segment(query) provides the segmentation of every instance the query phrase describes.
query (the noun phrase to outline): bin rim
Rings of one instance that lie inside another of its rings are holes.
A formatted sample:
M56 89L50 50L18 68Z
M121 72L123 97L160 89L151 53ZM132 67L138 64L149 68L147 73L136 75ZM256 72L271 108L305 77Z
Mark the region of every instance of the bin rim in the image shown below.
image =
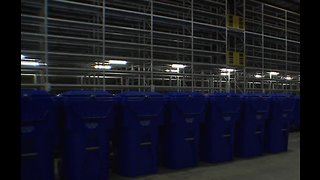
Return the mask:
M169 92L171 93L167 93L166 96L169 97L182 97L186 96L193 97L203 97L204 99L205 95L198 92Z
M46 91L40 90L21 90L21 96L24 97L28 96L31 97L37 97L44 96L49 97L53 96L53 95Z
M132 91L128 91L130 92L125 92L117 94L118 97L163 97L165 96L161 93L155 92L146 92Z
M68 91L60 94L57 96L62 97L110 97L114 96L114 95L106 91L92 91L76 90L71 90L73 91Z

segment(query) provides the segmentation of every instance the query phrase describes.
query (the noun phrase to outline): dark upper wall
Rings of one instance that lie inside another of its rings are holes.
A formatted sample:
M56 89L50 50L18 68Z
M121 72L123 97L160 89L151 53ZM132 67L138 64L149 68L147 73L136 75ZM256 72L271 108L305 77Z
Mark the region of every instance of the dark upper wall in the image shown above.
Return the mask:
M259 1L267 3L278 7L292 11L297 12L299 13L300 11L300 0L259 0Z

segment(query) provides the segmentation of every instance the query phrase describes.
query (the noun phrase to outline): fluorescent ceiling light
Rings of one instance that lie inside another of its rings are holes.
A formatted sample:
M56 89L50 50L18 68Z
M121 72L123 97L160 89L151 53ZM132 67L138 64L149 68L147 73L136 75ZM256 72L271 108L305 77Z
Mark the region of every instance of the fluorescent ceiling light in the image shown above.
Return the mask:
M35 76L37 74L31 74L25 73L21 73L21 76Z
M108 63L111 64L124 65L128 64L127 63L127 61L119 60L109 60Z
M237 70L234 69L223 68L219 70L223 71L221 72L233 72Z
M269 73L271 75L279 75L279 72L266 72Z
M38 61L40 59L36 59L26 58L22 60L29 61Z
M289 76L283 78L287 80L292 80L293 78Z
M167 69L164 71L168 72L172 72L179 73L179 72L178 68L177 70L171 70Z
M25 60L23 59L28 58L26 56L21 54L21 60Z
M229 74L225 72L224 73L220 73L221 76L227 76Z
M107 65L95 65L94 68L97 69L111 69L111 66Z
M262 78L262 75L257 74L253 77L258 78Z
M176 68L185 68L186 66L187 65L179 64L172 64L171 67Z
M28 66L38 66L41 64L39 62L29 61L21 61L21 65Z

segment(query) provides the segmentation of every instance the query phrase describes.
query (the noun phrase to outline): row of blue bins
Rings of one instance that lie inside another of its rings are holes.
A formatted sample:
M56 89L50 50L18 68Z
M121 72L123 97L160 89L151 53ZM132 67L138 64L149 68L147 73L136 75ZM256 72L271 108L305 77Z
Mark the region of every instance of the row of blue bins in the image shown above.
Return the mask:
M112 150L114 154L115 170L118 174L131 177L156 173L160 165L173 169L177 169L196 166L200 160L213 163L233 160L234 156L241 157L253 157L261 155L265 152L273 153L287 151L289 123L298 122L300 118L295 113L300 109L300 99L282 95L255 95L217 94L203 95L199 93L170 93L165 95L153 92L132 92L122 93L115 96L106 92L96 91L71 91L54 96L42 91L21 91L21 136L22 140L21 153L21 172L23 180L39 179L54 180L53 165L53 152L55 148L60 152L62 161L62 178L69 180L85 180L89 179L102 180L108 179L110 166L109 157L109 142L112 142Z

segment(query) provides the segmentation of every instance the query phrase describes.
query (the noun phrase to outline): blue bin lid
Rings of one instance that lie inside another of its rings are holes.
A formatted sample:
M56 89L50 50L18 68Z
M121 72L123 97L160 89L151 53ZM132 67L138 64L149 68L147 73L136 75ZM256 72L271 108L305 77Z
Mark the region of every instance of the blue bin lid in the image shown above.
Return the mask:
M107 97L114 96L110 93L105 91L88 91L74 90L76 91L71 91L65 92L61 94L60 95L64 97Z
M196 92L174 92L166 94L167 96L172 97L204 97L204 95L200 93Z
M41 96L52 96L52 95L45 91L35 90L21 90L21 96L24 97L28 97L26 96L31 97L38 96L36 97Z
M53 109L53 98L54 96L45 91L26 90L22 90L21 93L21 122L33 122L45 120L48 118L52 118L52 114L50 113Z
M133 91L129 92L126 92L118 94L118 96L125 97L147 97L145 96L154 97L163 97L163 94L156 92L144 92Z

